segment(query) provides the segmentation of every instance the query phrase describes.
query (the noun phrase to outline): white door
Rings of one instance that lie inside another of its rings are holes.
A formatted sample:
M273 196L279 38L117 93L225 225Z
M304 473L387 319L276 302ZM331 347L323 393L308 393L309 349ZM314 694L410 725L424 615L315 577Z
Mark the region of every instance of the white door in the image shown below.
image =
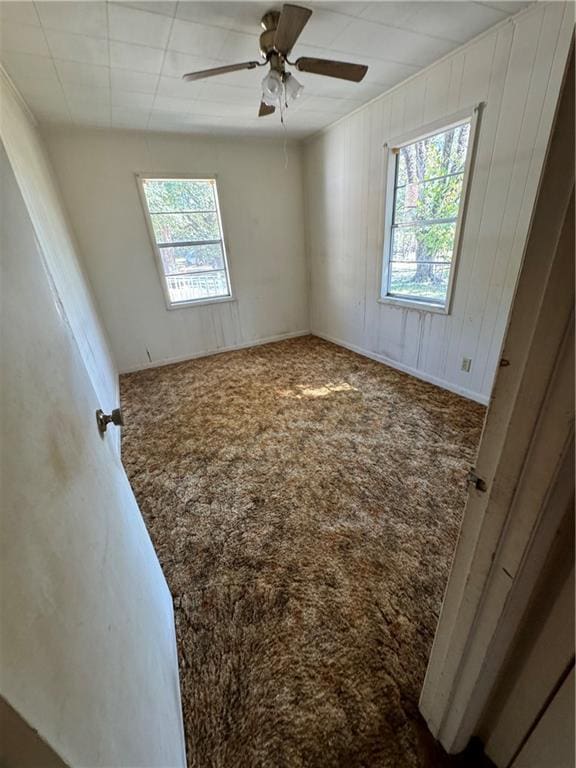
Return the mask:
M0 413L2 514L0 538L1 662L0 695L69 766L158 767L185 766L185 759L174 626L171 597L123 468L112 445L114 426L102 438L96 427L95 412L100 406L60 302L44 267L42 252L4 150L0 144L1 212L1 375Z

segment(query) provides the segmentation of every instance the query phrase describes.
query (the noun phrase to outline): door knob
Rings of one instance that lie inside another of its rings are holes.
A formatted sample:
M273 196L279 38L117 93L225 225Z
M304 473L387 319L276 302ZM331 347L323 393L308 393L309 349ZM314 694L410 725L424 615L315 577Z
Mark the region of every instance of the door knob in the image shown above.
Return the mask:
M112 423L117 426L123 426L124 422L122 412L120 408L117 408L112 410L111 414L105 414L100 408L96 412L96 417L98 428L102 435L106 432L108 424Z

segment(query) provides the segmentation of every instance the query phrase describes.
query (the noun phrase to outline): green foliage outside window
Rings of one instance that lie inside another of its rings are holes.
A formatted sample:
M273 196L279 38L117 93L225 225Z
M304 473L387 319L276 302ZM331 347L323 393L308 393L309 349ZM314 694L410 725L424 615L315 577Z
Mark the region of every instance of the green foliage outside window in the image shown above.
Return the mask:
M229 291L216 198L215 180L211 179L143 179L143 187L151 222L172 303L186 302L209 297L214 298L228 295Z
M158 180L144 179L144 187L150 213L193 211L216 211L214 192L214 183L212 179L198 180Z
M445 300L454 247L455 225L460 206L464 171L471 124L466 123L400 148L397 155L397 160L390 272L389 293L427 298L440 303Z

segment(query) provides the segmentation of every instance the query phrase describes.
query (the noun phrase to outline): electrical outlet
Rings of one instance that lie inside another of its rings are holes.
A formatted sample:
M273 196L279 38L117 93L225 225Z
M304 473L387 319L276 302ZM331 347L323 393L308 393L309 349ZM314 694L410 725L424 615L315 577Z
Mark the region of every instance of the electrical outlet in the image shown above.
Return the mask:
M465 358L462 359L461 370L468 373L471 369L471 365L472 361L470 358L463 357Z

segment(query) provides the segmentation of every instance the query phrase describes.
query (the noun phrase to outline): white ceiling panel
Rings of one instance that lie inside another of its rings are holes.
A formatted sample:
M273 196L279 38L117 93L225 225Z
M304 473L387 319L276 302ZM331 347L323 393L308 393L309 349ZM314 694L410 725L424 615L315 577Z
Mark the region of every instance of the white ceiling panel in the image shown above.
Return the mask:
M110 84L113 90L116 89L134 92L139 92L153 95L156 91L158 80L158 76L153 74L121 69L112 67L110 71Z
M418 2L412 3L394 2L373 3L361 14L364 18L376 22L414 31L418 33L450 40L455 42L462 43L506 18L507 12L474 3L442 2Z
M313 14L303 31L299 39L298 43L304 45L308 44L327 48L331 47L336 39L350 24L354 20L349 16L320 9L313 11Z
M109 62L108 40L60 31L47 30L44 32L52 56L56 59L67 61L107 66Z
M475 4L491 8L501 11L506 14L511 15L516 13L520 10L523 5L526 5L530 3L523 3L516 0L512 0L508 2L503 1L503 2L496 1L494 2L479 2Z
M208 80L199 82L194 90L194 94L195 98L214 101L232 103L246 103L247 99L251 99L253 101L259 97L259 93L252 88L247 88L230 85ZM191 85L189 82L185 85Z
M44 56L50 56L50 52L47 45L45 35L43 31L39 26L35 26L13 22L3 22L0 31L0 49L7 52L17 52L25 54Z
M113 2L112 4L134 8L164 15L171 17L174 16L178 3L167 0L161 0L158 2L144 0L141 2Z
M154 101L154 111L170 113L176 113L187 114L191 112L195 100L189 99L185 99L177 97L160 95L157 94Z
M146 129L148 124L150 114L150 110L142 110L120 107L112 107L111 116L111 123L112 127L137 129Z
M259 98L255 104L248 99L242 104L237 104L205 100L197 100L193 102L193 113L197 115L207 116L211 115L221 117L227 116L230 117L236 117L250 119L256 114Z
M86 100L87 94L86 88L82 85L66 82L62 84L62 89L69 104L81 102ZM95 87L90 90L90 99L96 103L111 104L111 91L109 87Z
M61 30L89 36L106 38L108 34L106 3L92 0L88 2L64 2L52 1L34 3L42 25L45 29Z
M129 109L151 110L154 99L153 94L146 94L134 92L130 92L119 90L112 90L111 102L113 107L123 107Z
M304 95L294 104L293 111L302 112L320 112L324 114L342 115L355 109L362 105L362 100L346 100L321 96Z
M166 0L130 2L91 0L42 0L35 2L0 0L0 60L32 109L44 122L201 133L299 137L311 134L361 105L525 6L527 2L416 1L366 2L301 2L314 11L289 59L310 56L367 64L367 75L360 84L303 73L294 73L304 87L303 96L287 111L283 126L278 113L258 120L261 81L269 68L240 71L188 84L181 79L184 73L251 60L259 60L260 19L267 10L281 10L282 3L267 2Z
M54 62L46 57L6 51L2 50L0 53L0 59L6 70L17 86L22 82L30 79L58 81L57 73L55 67Z
M44 80L34 78L26 80L22 80L20 84L20 93L28 102L37 101L41 99L54 100L55 103L59 98L64 98L64 94L62 86L56 78L53 80Z
M282 3L266 2L216 2L212 0L207 2L179 2L175 14L177 18L210 26L252 34L257 36L262 31L260 27L260 20L267 11L273 9L280 10Z
M219 54L222 50L227 31L217 27L213 27L191 22L175 19L173 25L168 46L169 50L185 53L197 57L219 58Z
M38 26L41 24L35 7L33 3L27 2L13 1L15 2L8 2L0 3L0 20L3 22L12 22Z
M156 13L152 13L125 6L118 5L111 3L108 8L109 38L113 40L139 44L163 49L167 43L172 23L171 18Z
M38 93L34 95L29 95L25 96L28 106L34 111L36 115L48 116L52 119L62 112L68 113L68 105L64 95L61 91L56 93Z
M190 84L184 81L180 78L172 77L162 77L158 80L156 93L158 97L163 96L191 100L197 98L197 93L192 92L189 86Z
M111 123L111 111L109 106L88 101L73 105L70 109L73 121L82 125L93 125L103 127L109 127Z
M161 49L115 41L109 41L110 66L134 71L154 74L158 75L161 71L164 58L164 51Z
M221 119L211 116L203 116L193 115L188 112L183 113L155 111L150 115L149 128L153 130L182 131L188 131L200 133L209 133L213 127L217 126Z
M427 36L397 28L390 27L361 20L353 20L336 38L332 47L339 52L370 56L390 61L422 67L441 57L454 47L450 41Z
M238 62L260 60L260 55L258 46L254 36L252 35L236 31L228 31L225 35L222 47L220 51L220 58L230 61Z
M57 72L61 81L83 85L87 90L86 97L90 97L89 89L96 87L100 87L109 85L110 79L110 71L108 67L98 65L60 60L54 60Z

